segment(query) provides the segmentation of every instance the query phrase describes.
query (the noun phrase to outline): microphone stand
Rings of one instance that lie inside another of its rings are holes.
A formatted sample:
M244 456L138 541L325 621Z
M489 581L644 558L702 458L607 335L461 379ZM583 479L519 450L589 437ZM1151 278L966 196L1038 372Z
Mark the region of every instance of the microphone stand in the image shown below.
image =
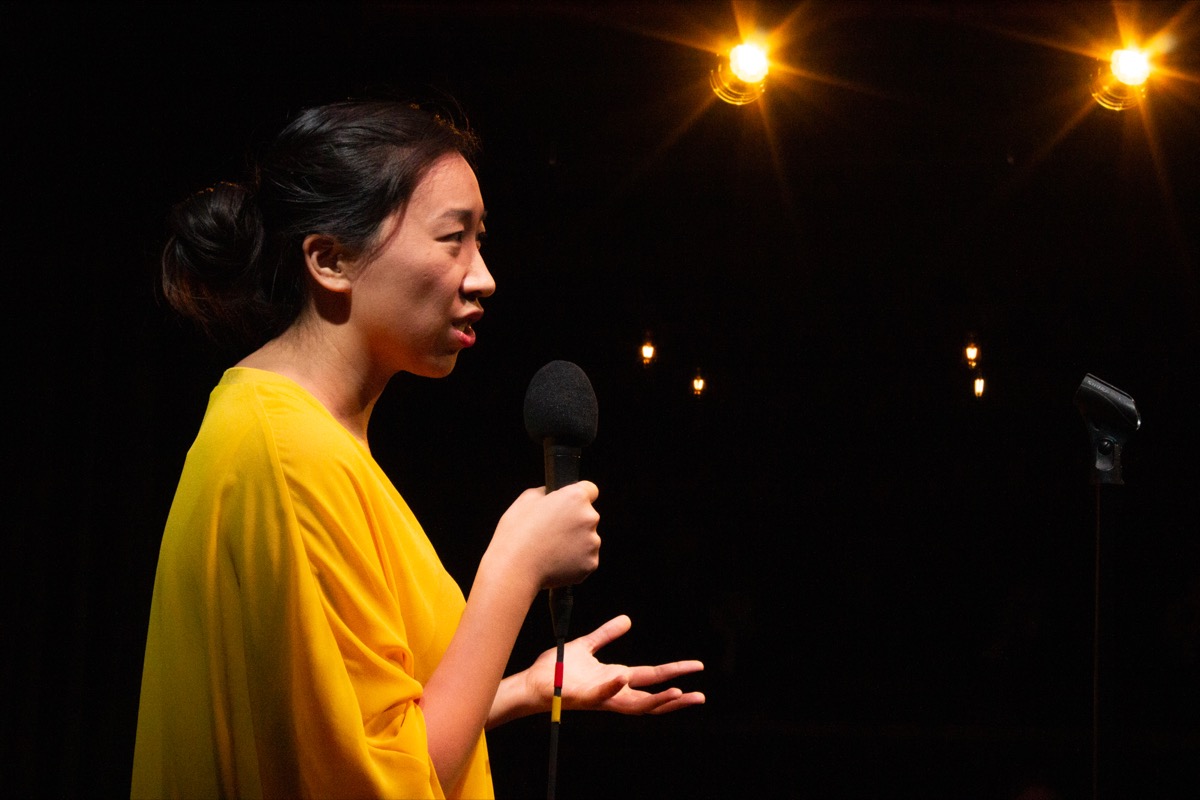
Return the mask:
M1075 403L1081 414L1090 438L1092 459L1091 482L1095 487L1095 549L1094 553L1092 687L1092 799L1100 799L1101 701L1100 665L1103 655L1111 652L1111 635L1105 637L1102 646L1101 607L1102 574L1112 576L1112 570L1102 558L1106 543L1110 547L1116 545L1115 525L1102 512L1102 497L1106 486L1123 486L1122 461L1123 447L1130 437L1140 426L1140 418L1132 396L1088 373L1075 394Z

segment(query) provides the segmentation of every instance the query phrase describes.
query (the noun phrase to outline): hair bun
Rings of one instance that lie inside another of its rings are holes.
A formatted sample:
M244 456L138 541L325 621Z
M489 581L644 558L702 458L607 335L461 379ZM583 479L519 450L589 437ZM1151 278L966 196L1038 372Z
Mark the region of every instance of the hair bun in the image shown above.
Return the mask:
M222 182L186 198L171 209L167 222L169 236L163 255L163 289L167 300L179 313L191 318L214 338L221 339L220 327L240 329L246 322L240 318L243 305L257 301L258 264L265 236L260 212L252 190L242 184Z
M263 235L260 215L252 193L242 184L222 182L189 197L173 208L168 220L168 228L172 238L176 257L187 265L188 271L217 288L227 282L236 283L257 261L262 245Z

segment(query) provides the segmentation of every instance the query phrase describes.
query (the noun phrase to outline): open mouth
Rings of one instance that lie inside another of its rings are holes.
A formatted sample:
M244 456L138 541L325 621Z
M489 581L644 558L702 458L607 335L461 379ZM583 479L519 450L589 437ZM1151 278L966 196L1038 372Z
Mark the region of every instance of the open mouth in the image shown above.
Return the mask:
M454 324L453 327L456 332L459 345L463 347L469 347L473 345L476 339L476 335L474 331L472 322L469 320L464 320Z

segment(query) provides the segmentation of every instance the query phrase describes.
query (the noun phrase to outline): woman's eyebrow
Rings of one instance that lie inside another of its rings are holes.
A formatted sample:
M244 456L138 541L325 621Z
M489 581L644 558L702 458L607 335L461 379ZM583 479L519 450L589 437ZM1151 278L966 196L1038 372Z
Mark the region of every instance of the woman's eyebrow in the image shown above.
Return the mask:
M475 213L473 209L463 209L454 208L448 209L437 216L437 220L451 218L466 224L474 219ZM479 218L481 222L486 220L488 210L484 209Z

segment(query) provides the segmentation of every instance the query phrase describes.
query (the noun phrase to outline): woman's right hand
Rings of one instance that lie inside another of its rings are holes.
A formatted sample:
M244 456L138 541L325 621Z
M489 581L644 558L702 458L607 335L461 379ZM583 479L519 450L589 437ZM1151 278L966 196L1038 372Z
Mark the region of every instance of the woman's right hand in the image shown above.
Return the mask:
M498 560L497 566L513 577L520 574L531 581L535 590L577 584L596 569L599 563L600 537L597 530L599 515L593 505L598 495L598 486L587 480L570 484L548 494L543 487L529 489L522 493L501 517L484 559Z

